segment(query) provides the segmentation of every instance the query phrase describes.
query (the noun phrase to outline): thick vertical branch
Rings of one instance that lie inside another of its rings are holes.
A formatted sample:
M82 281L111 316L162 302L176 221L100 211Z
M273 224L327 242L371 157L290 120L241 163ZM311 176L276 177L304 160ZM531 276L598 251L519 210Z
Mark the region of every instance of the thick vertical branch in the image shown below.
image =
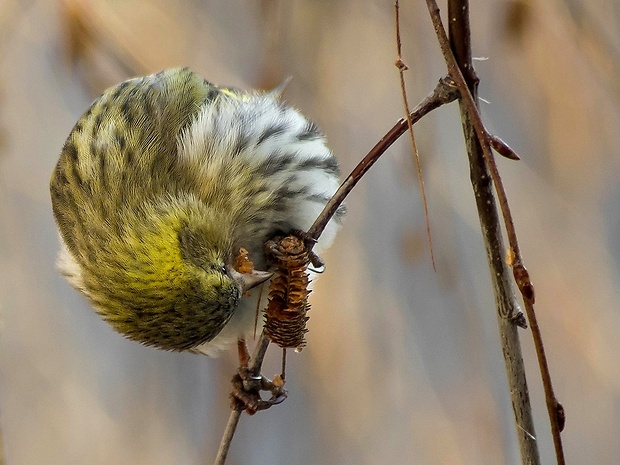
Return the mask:
M517 326L513 317L519 312L512 284L512 273L504 258L505 253L500 220L493 192L492 182L474 126L462 99L459 99L461 117L470 166L470 176L477 206L481 228L490 268L497 309L499 327L515 421L517 425L517 434L523 464L540 464L540 459L535 434L527 384ZM478 80L473 67L471 49L468 0L448 0L449 34L451 47L459 68L476 103Z

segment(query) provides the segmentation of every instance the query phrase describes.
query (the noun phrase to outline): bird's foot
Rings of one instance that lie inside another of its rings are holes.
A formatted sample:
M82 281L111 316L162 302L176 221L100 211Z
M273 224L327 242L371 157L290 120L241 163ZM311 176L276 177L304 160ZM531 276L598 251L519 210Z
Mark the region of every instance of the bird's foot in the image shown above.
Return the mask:
M240 410L245 410L250 416L261 410L265 410L284 401L287 396L287 392L284 388L284 380L277 374L272 381L261 375L253 375L247 367L240 367L238 373L234 375L232 380L233 388L231 395L231 403L232 408ZM261 396L261 392L271 392L271 397L265 401Z
M310 261L314 267L314 271L318 273L322 273L325 267L325 263L323 259L317 254L310 249L319 241L313 237L312 237L306 232L302 230L293 230L292 234L303 240L307 247L309 248L308 252Z
M309 233L302 230L295 229L290 232L288 236L295 236L301 243L290 243L284 246L282 241L283 237L279 236L273 240L268 241L266 245L266 249L269 254L279 259L283 257L287 257L292 254L295 255L306 251L309 260L313 267L315 268L311 270L317 273L322 273L325 267L325 263L320 256L310 249L317 243L317 240L307 234ZM287 250L292 247L295 250Z

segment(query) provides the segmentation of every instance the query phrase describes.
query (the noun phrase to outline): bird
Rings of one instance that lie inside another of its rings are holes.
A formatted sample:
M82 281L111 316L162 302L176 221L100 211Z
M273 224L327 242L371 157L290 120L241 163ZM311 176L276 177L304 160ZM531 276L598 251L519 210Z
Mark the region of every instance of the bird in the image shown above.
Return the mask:
M124 337L165 351L186 351L214 356L253 332L260 284L272 278L264 244L275 235L307 230L339 187L340 168L319 127L281 99L281 88L273 91L245 91L212 84L190 68L167 69L151 75L130 79L106 90L77 121L64 144L50 180L52 210L58 228L61 244L57 265L72 286L85 295L99 315ZM332 243L346 210L341 206L325 229L315 248L318 253ZM241 248L246 250L255 268L249 273L239 273L232 265Z

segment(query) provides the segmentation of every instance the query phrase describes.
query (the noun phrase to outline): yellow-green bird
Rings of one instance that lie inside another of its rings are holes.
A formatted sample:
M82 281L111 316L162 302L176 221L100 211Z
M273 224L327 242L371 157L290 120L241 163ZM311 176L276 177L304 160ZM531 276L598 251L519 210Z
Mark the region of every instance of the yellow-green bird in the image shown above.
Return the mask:
M266 271L240 275L231 266L241 246L248 250L257 269L265 268L264 243L276 234L308 229L339 185L339 167L320 130L296 110L280 101L279 92L243 92L213 85L188 68L177 68L129 80L109 89L97 99L76 124L65 143L51 179L51 200L62 243L58 265L72 285L87 296L98 313L120 333L141 343L167 350L189 350L211 355L253 331L257 297L244 297L244 292L271 276ZM345 210L340 209L318 242L323 248L331 243Z

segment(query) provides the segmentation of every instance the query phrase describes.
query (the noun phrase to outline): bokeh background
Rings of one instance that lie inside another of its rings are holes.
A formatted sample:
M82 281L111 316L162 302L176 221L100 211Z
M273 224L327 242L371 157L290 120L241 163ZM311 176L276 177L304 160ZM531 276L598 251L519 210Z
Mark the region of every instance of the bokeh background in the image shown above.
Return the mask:
M58 240L51 212L47 183L62 145L76 120L101 90L128 77L186 64L214 82L240 87L272 88L292 76L284 97L321 125L346 174L403 113L396 68L393 1L347 0L181 1L1 0L0 17L0 434L5 465L63 464L212 464L228 414L229 380L236 367L235 353L216 359L147 349L112 332L54 269ZM349 215L335 245L324 255L328 269L315 286L307 349L289 357L287 402L255 417L243 416L229 456L229 464L518 464L518 455L490 282L471 189L456 104L432 113L415 127L427 189L437 272L432 272L418 185L407 138L402 138L373 168L348 198ZM471 5L474 50L486 124L521 154L523 161L498 160L511 204L524 257L537 289L537 309L557 394L566 408L567 424L563 437L569 464L620 464L620 163L620 4L614 0L475 0ZM403 48L410 102L419 102L446 72L424 2L403 1L401 5ZM553 463L551 441L530 333L520 331L543 463ZM279 351L272 349L264 369L268 376L279 371Z

